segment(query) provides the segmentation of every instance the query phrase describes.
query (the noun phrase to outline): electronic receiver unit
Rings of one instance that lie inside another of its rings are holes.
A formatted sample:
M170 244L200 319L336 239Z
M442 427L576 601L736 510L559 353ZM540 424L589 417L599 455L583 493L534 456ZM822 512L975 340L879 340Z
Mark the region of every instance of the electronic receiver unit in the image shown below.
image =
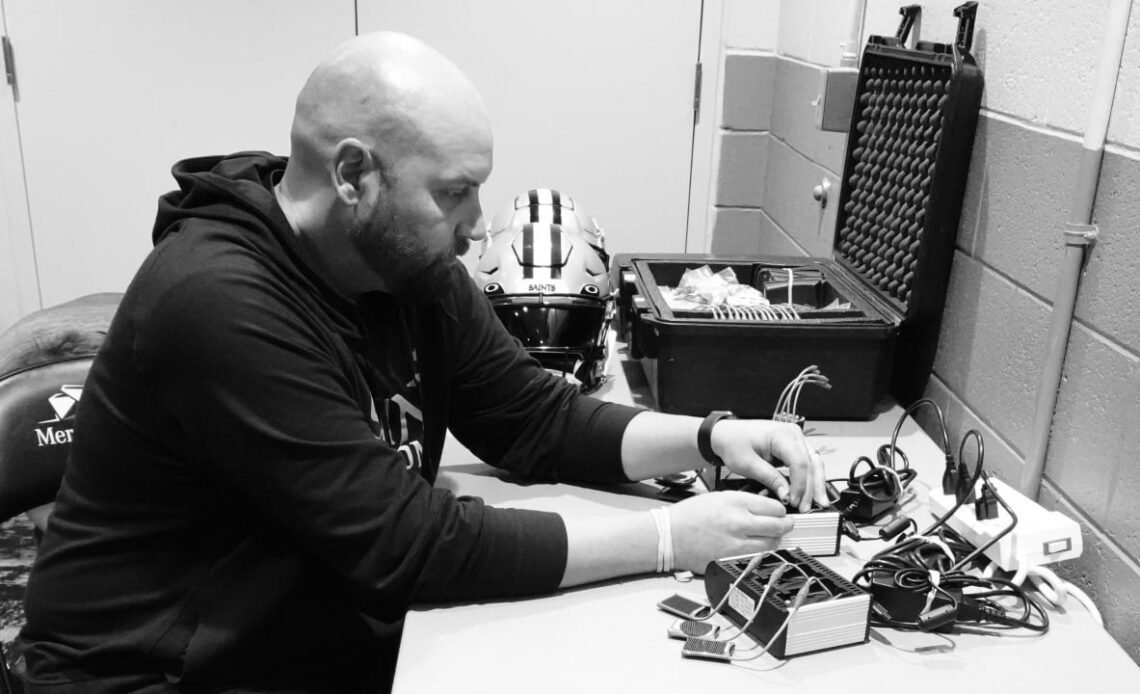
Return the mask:
M801 550L780 549L765 557L751 574L737 580L754 555L721 559L710 563L706 569L705 586L709 604L718 605L729 592L722 613L739 626L747 625L747 634L761 644L768 645L768 653L779 659L844 646L864 643L868 640L871 598L869 594ZM758 607L757 602L764 592L768 579L776 567L785 563L790 565ZM800 589L811 579L816 579L801 607L793 611L790 607Z

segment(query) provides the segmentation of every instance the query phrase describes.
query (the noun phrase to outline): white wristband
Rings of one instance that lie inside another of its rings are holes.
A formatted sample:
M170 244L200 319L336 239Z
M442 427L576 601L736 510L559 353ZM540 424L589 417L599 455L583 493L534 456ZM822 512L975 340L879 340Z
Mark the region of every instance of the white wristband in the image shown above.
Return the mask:
M674 555L671 531L671 522L667 507L657 507L650 511L656 527L658 536L658 542L656 566L656 572L671 572L674 567Z

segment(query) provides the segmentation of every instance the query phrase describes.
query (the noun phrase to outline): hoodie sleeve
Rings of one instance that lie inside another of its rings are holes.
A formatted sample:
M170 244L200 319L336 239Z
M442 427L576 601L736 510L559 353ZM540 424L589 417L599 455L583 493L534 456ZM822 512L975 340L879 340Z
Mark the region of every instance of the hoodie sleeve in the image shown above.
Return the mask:
M422 477L406 469L401 456L373 435L361 406L357 371L345 361L345 347L301 306L283 282L251 272L216 268L186 277L154 300L134 348L149 385L158 417L171 421L191 447L191 464L254 507L267 524L299 544L349 583L364 611L390 617L414 602L485 598L548 591L557 587L565 567L565 531L559 515L529 511L494 509L473 498L457 498L446 490L433 489Z
M483 460L531 479L601 483L628 482L621 463L621 442L626 426L641 410L585 396L564 380L545 371L501 324L489 303L459 265L454 295L461 329L448 346L453 356L451 429L457 438Z

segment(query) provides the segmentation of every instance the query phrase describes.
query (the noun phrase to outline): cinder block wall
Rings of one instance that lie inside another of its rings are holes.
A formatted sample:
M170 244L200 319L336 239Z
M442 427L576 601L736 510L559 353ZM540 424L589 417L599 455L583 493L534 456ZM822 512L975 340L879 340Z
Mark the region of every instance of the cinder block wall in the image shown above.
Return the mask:
M725 0L723 14L723 48L721 120L718 146L720 159L714 196L712 252L724 254L829 255L834 235L836 203L846 144L846 134L819 131L813 126L820 65L838 65L845 28L844 22L816 21L817 3L770 0ZM832 203L822 205L812 198L812 189L827 180L831 187ZM839 0L831 5L854 5L854 0Z
M1033 411L1062 253L1062 230L1068 214L1106 18L1107 2L981 0L972 50L987 76L983 109L976 137L935 370L926 394L943 406L955 442L970 428L984 433L988 467L1010 483L1019 481L1032 434ZM1140 662L1140 363L1140 41L1140 8L1133 6L1094 211L1100 239L1088 254L1051 432L1041 502L1081 522L1085 549L1082 558L1060 565L1059 572L1086 590L1103 612L1108 629L1133 658ZM713 251L725 253L828 254L834 233L834 210L812 208L810 192L823 176L839 186L844 138L812 129L810 104L821 67L836 64L854 0L726 0L719 172L715 196ZM956 0L927 0L915 38L947 41L954 37ZM898 1L867 0L862 34L893 34L898 24Z

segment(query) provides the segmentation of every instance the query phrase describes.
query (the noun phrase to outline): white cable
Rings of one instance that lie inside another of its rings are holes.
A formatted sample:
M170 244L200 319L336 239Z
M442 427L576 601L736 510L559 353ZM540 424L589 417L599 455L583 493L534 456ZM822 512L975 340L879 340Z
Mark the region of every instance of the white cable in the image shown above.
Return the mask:
M774 586L791 565L781 558L781 564L774 568L761 594L757 600L756 605L752 613L747 620L742 626L733 626L736 632L726 638L723 631L719 640L725 642L733 640L744 634L754 621L759 614L771 591Z
M773 554L774 550L767 550L753 555L747 564L738 576L732 583L716 606L715 605L706 617L696 618L696 621L705 621L722 610L730 598L732 591L749 575L757 568L765 557Z
M1103 618L1101 613L1092 600L1083 590L1071 583L1066 581L1065 583L1067 592L1085 607L1099 626L1103 628L1104 626Z
M1061 607L1068 596L1072 596L1086 608L1099 626L1103 627L1103 617L1093 601L1084 591L1074 584L1060 577L1050 569L1044 566L1030 566L1026 571L1038 592L1057 607Z
M1023 558L1018 561L1018 568L1010 580L1017 585L1022 585L1027 577L1031 579L1038 594L1055 608L1060 608L1070 595L1083 605L1097 624L1103 628L1103 616L1091 598L1084 591L1074 584L1059 577L1056 573L1044 566L1030 566Z
M769 639L762 649L755 653L742 657L733 657L732 661L749 661L754 660L766 654L771 647L787 628L790 622L805 602L811 586L813 582L821 582L815 577L811 577L799 591L787 615L779 627Z

